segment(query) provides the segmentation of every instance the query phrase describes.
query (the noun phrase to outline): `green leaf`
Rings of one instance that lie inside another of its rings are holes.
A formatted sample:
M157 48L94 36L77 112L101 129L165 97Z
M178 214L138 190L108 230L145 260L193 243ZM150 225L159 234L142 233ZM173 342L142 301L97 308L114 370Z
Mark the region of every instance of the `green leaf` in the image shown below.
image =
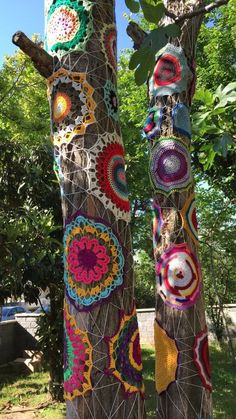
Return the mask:
M163 2L161 1L152 2L147 0L140 0L140 4L143 11L144 17L147 21L153 23L157 24L159 20L163 17L165 10L165 8Z
M174 23L172 24L170 24L164 27L163 28L165 32L165 33L168 37L172 37L172 38L180 36L181 32L180 26Z
M231 82L233 83L230 83L224 88L222 92L224 96L225 95L227 94L227 96L229 92L232 92L232 90L236 90L236 82Z
M208 90L203 88L199 88L196 93L195 95L195 99L200 101L204 103L207 106L212 105L214 101L214 95Z
M133 13L138 13L140 8L139 2L134 0L125 0L126 5L129 10Z

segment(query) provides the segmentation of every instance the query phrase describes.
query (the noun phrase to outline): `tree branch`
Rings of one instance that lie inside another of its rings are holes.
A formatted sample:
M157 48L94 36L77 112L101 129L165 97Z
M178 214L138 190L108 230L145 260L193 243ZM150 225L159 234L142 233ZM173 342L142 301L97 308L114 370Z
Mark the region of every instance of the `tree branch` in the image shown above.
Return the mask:
M47 78L51 76L53 72L53 64L55 59L50 55L42 48L29 39L23 32L18 31L14 34L12 38L12 42L22 50L26 55L30 57L35 67L38 71L43 77Z
M175 23L179 23L183 21L184 20L192 18L199 15L209 13L215 9L223 5L225 5L230 1L228 0L216 0L216 1L207 5L194 10L191 12L186 13L175 17ZM172 17L169 15L173 14L171 12L167 11L168 12L167 16Z
M127 34L130 36L134 43L134 49L136 50L140 48L143 42L147 35L147 33L140 28L137 23L133 22L129 22L127 29Z

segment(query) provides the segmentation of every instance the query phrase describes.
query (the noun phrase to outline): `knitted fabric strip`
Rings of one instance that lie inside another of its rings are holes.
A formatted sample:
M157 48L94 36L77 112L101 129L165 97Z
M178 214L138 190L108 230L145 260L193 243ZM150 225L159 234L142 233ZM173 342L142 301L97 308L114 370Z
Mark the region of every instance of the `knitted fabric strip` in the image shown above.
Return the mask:
M156 141L152 149L151 148L149 167L151 182L155 191L168 195L176 191L180 192L189 189L193 182L189 152L184 142L178 138L172 137L162 137L157 141Z
M107 80L104 86L104 99L108 114L108 116L112 117L115 121L118 121L119 119L118 103L118 99L115 86L113 84L110 80Z
M194 363L198 371L201 380L204 387L208 389L211 393L212 389L211 378L211 371L209 362L209 358L208 339L207 327L196 336L195 337L193 349L193 353Z
M69 309L66 301L64 304L64 331L65 335L64 342L64 395L65 399L73 400L75 397L83 395L92 389L91 379L92 359L92 348L86 332L84 332L77 327L75 317L69 313Z
M157 60L152 77L150 78L149 85L149 91L150 97L152 97L172 95L176 93L180 93L187 90L187 87L192 77L192 74L188 66L186 57L182 48L181 47L177 47L171 44L167 44L162 50L160 55Z
M93 31L93 28L91 10L92 2L88 0L80 0L76 1L72 0L57 0L53 3L46 5L46 18L45 49L50 52L51 55L56 55L59 57L76 50L84 50L86 44Z
M117 43L116 39L117 39L116 33L116 29L115 25L111 24L109 25L105 25L103 29L101 34L102 44L102 51L103 51L107 66L108 65L116 74L117 68Z
M83 135L86 131L88 125L96 122L94 113L96 106L96 104L92 97L94 92L94 90L87 81L85 73L81 73L71 72L61 68L52 75L48 80L48 94L51 101L52 127L54 145L60 146L63 143L69 143L75 135ZM78 103L81 104L80 113L78 116Z
M156 354L155 371L155 375L156 391L160 394L164 391L166 391L171 384L176 381L177 377L178 368L179 360L179 353L176 341L168 335L167 331L163 329L159 322L155 319L154 326L154 330L155 350Z
M151 140L156 138L160 133L163 115L163 108L154 106L155 107L150 108L149 111L147 118L145 122L143 130L148 140Z
M67 224L64 234L64 246L65 250L64 257L64 265L65 269L64 276L64 280L68 296L72 300L76 302L76 306L79 311L83 311L89 308L91 310L97 303L105 302L115 290L123 285L124 265L124 258L123 249L115 233L110 226L104 224L102 221L83 216L78 212L73 220Z
M171 245L160 258L156 265L157 290L164 302L169 306L180 310L184 310L194 305L199 297L201 286L201 277L200 266L197 259L186 243Z
M155 202L154 201L152 205L153 213L153 243L154 253L158 244L161 233L162 227L164 224L164 220L162 216L162 210L160 206Z
M126 315L123 311L120 311L120 315L118 327L116 333L111 337L106 336L104 339L107 344L109 357L109 364L104 373L112 375L122 384L125 393L125 397L128 397L134 393L139 392L144 396L144 388L142 376L142 367L140 343L139 336L136 309L134 306L131 314Z
M180 212L181 217L182 221L182 227L186 230L190 237L198 247L199 244L198 235L198 225L196 213L195 197L194 193L189 196Z
M122 219L128 222L130 221L130 205L128 197L128 192L125 173L124 148L120 137L115 133L111 134L108 133L98 136L98 140L92 148L88 150L88 158L90 165L88 169L89 175L89 187L88 194L90 191L103 203L104 207L112 211L116 218ZM94 167L96 168L94 173Z
M187 138L191 139L191 126L189 108L183 103L178 103L173 107L172 112L172 120L173 128L174 132L182 135L187 137Z

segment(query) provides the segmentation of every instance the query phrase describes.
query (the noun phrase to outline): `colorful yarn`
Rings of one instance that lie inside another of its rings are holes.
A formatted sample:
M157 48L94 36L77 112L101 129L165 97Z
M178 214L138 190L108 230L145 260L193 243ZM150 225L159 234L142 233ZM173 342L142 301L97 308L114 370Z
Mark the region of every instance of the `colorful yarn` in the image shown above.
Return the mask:
M61 68L48 79L48 94L51 99L52 125L53 139L54 145L59 146L63 143L69 143L75 135L83 135L86 131L87 126L95 122L96 121L94 111L95 113L96 104L92 97L95 89L87 82L85 73L81 73L71 72Z
M202 382L203 386L211 392L212 391L211 376L211 372L209 360L209 356L208 339L207 327L196 336L195 337L193 349L193 357L194 363L198 371L198 373Z
M76 50L83 49L89 37L93 31L91 11L90 10L92 5L89 1L83 2L83 0L74 1L72 0L56 0L52 5L47 5L46 28L46 50L49 51L53 55L57 55L61 57L69 52Z
M64 395L65 399L73 400L75 397L85 395L88 391L92 389L91 379L92 359L92 346L88 338L87 333L79 329L76 325L76 321L74 316L70 314L68 306L65 301L64 308Z
M173 107L172 112L172 117L173 131L177 133L187 137L187 138L191 139L191 126L189 108L183 103L178 103Z
M125 172L124 149L120 138L116 133L112 134L107 133L98 137L98 140L93 148L89 152L90 168L96 168L89 173L90 189L93 194L102 202L104 206L113 212L115 216L128 222L130 219L130 205L128 197L128 192Z
M160 394L168 389L171 383L175 382L177 378L179 353L177 345L175 339L171 338L161 325L157 320L155 320L154 327L155 352L156 354L155 371L155 375L156 391Z
M191 171L190 156L188 149L184 143L184 142L177 138L173 137L161 137L155 144L151 151L149 166L151 183L156 191L168 195L176 191L183 191L188 189L192 184L193 180Z
M153 243L154 251L157 246L161 235L162 226L164 225L164 220L162 216L162 211L160 206L155 202L154 201L152 205L153 213Z
M195 304L200 294L201 282L201 276L200 267L197 259L186 243L181 244L176 244L167 249L160 259L156 264L157 289L162 299L169 306L181 310L187 309Z
M104 88L104 99L109 117L111 117L116 121L118 121L119 117L118 106L118 99L115 87L111 81L109 80L107 80L105 85Z
M113 375L122 385L125 393L125 397L128 397L134 393L139 392L144 395L144 389L142 373L142 365L140 344L136 310L134 306L131 314L126 315L122 310L120 314L119 324L116 333L111 337L104 337L108 347L109 361L108 367L105 371L105 373Z
M195 245L199 245L198 234L198 225L196 213L195 195L193 192L188 198L185 203L183 207L180 211L180 213L182 221L182 226L187 232L192 240L194 241Z
M115 25L111 24L112 25L106 25L102 31L102 37L101 35L102 43L102 50L105 56L107 65L115 72L117 71L117 38L116 29Z
M192 75L187 63L187 59L186 58L183 50L181 47L177 47L171 44L167 44L165 48L164 47L161 54L158 58L154 70L153 76L150 78L149 85L149 92L151 97L170 95L177 93L180 93L187 90L188 83Z
M106 225L99 220L94 220L90 217L85 217L78 212L74 219L66 226L64 234L64 278L66 289L68 296L75 304L79 311L93 308L96 304L105 301L111 296L112 292L123 284L124 266L124 257L122 247L117 237L110 226Z
M163 108L161 107L156 107L156 106L149 109L149 113L147 118L145 122L143 130L148 140L151 140L156 138L160 133L163 115Z

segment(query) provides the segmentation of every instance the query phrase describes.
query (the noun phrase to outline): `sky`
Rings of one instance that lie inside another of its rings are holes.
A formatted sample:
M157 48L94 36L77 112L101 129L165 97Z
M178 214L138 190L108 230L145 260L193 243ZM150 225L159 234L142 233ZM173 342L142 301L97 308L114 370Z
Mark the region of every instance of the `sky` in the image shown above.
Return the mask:
M12 35L17 31L21 29L30 39L33 33L40 34L43 38L44 30L44 0L6 0L2 6L0 16L0 65L2 65L5 55L12 55L17 48L11 43ZM118 52L124 48L129 48L133 45L126 33L127 22L124 18L122 14L128 11L125 5L125 0L116 0L116 14L118 34ZM3 0L1 0L2 4Z

